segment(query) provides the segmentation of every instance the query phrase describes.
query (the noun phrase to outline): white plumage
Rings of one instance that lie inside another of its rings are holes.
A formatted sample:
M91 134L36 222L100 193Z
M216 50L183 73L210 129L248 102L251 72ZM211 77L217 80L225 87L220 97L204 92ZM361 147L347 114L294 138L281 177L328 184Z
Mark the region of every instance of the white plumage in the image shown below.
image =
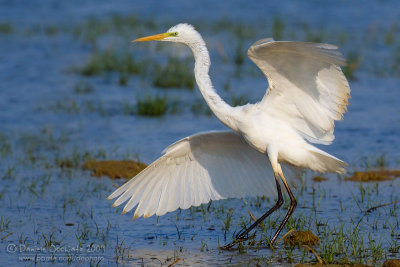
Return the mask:
M345 58L337 50L336 46L326 44L295 42L277 42L270 39L264 39L255 43L248 51L248 55L261 70L268 79L269 89L260 104L267 112L275 117L287 122L308 140L314 143L330 144L334 138L334 121L342 119L343 114L347 109L348 99L350 95L350 90L347 80L339 67L346 64Z
M136 218L141 216L148 217L155 214L159 216L179 208L184 209L214 200L236 197L255 196L267 195L275 198L276 194L273 172L270 164L263 155L248 145L241 136L231 131L215 132L202 133L187 137L173 144L164 150L165 154L132 179L119 188L110 195L110 199L120 196L113 205L119 205L130 199L122 212L127 213L138 204L134 217ZM287 178L296 179L295 171L287 166Z
M201 133L187 137L175 143L164 150L165 154L110 195L109 200L118 197L114 204L116 206L128 201L124 208L123 214L137 207L133 217L161 215L179 208L184 209L214 200L233 197L256 196L279 196L276 205L245 231L238 236L238 242L262 220L282 205L283 200L280 187L282 181L291 200L291 204L288 213L272 239L273 243L297 204L287 182L296 177L293 166L304 167L321 172L345 172L346 163L315 147L311 143L330 144L334 138L334 120L341 120L350 96L349 85L339 66L345 65L345 60L335 46L327 44L296 42L276 42L271 39L262 39L248 49L248 55L262 71L268 79L269 87L265 96L260 102L239 107L232 107L223 101L213 88L208 72L210 65L209 53L201 36L190 24L178 24L165 33L138 39L134 41L147 41L154 40L184 43L193 51L195 59L195 78L203 97L215 115L233 131ZM226 247L233 246L236 241Z

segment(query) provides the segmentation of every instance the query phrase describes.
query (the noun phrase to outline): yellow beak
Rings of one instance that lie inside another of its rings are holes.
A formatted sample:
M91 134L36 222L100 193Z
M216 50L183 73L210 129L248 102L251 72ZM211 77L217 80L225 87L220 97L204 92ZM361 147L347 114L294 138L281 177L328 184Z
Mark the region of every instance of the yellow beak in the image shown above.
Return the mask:
M161 40L165 38L170 36L169 33L160 33L162 34L158 34L150 36L139 38L135 40L131 41L134 42L141 42L148 41Z

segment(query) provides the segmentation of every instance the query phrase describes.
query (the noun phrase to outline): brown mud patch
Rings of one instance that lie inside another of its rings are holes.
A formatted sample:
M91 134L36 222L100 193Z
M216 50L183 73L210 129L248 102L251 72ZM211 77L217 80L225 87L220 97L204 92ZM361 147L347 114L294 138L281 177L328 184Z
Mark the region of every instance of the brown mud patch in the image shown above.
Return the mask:
M293 246L298 245L298 246L305 245L312 246L318 244L319 240L318 236L314 235L310 230L306 231L295 231L284 237L283 240L285 245Z
M301 264L296 264L295 267L373 267L369 265L359 264L325 264L321 263L311 264L305 264L299 263Z
M313 181L318 182L322 182L328 180L326 177L318 176L314 176L316 177L312 178Z
M390 259L392 260L387 260L383 263L382 267L400 267L400 259Z
M83 164L82 168L85 170L90 170L92 176L107 176L114 179L121 178L132 178L145 168L147 165L143 163L138 162L131 160L116 161L112 160L103 161L89 160Z
M370 182L383 181L392 180L397 177L400 177L400 170L378 170L374 171L372 170L370 171L364 171L366 172L356 171L351 177L347 177L343 180L347 181L366 182Z

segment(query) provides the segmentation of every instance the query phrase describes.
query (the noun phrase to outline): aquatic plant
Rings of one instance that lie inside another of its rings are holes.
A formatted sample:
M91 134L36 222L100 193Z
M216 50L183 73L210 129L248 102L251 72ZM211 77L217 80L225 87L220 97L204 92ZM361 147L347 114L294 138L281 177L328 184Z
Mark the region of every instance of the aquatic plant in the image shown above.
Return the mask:
M87 151L82 152L77 149L74 149L71 155L69 155L62 157L56 156L55 159L55 164L61 168L75 168L79 167L82 163L82 162L87 161L92 157L90 153Z
M154 96L148 95L142 99L138 99L136 105L136 114L142 116L163 116L161 115L167 114L166 113L168 109L167 99L166 97L158 96Z
M202 115L211 116L212 114L212 112L208 105L207 106L203 99L196 99L191 106L191 111L196 115Z
M236 51L234 58L234 62L237 66L241 66L244 62L245 58L246 60L246 55L245 50L243 46L243 42L241 41L240 40L237 46Z
M59 33L59 28L57 26L53 25L49 25L44 28L44 33L49 36L53 36Z
M79 81L79 82L75 84L74 88L74 92L78 94L88 94L94 91L94 89L92 85L85 81Z
M77 38L81 38L86 42L88 42L94 44L97 40L98 37L102 35L108 31L109 27L103 20L98 19L94 17L90 17L85 21L83 25L77 25L74 29L73 33Z
M132 54L127 51L123 52L112 50L107 50L103 51L100 51L93 54L88 61L82 68L78 69L79 73L85 76L90 76L99 75L110 72L117 72L121 74L128 75L133 75L141 73L143 69L143 64L137 61L133 58Z
M114 14L105 18L91 17L87 19L82 23L75 26L73 30L73 33L76 38L79 38L85 42L96 46L97 41L100 37L108 34L112 34L122 36L131 36L133 31L136 31L142 29L151 30L157 28L157 22L151 19L138 18L135 14L123 15L118 14Z
M285 28L285 24L283 20L282 19L278 17L274 17L272 24L272 35L274 39L274 40L278 40L278 41L283 39L284 32Z
M399 29L398 25L397 24L393 24L387 31L384 35L384 43L388 46L389 46L393 45L398 37L399 36L396 36Z
M126 86L128 83L129 78L127 74L125 73L121 73L119 77L119 85L124 86Z
M0 133L0 154L2 157L6 157L11 155L12 153L12 146L10 142L6 136Z
M235 107L236 106L241 106L249 103L250 101L246 96L246 95L241 94L243 95L235 96L237 95L232 95L230 99L230 101L231 105Z
M1 177L2 180L7 179L12 179L12 180L16 178L15 171L15 166L8 166L5 172L4 171L4 175L3 173Z
M393 44L395 41L395 34L394 36L393 32L389 31L385 34L384 39L384 43L389 46Z
M50 110L54 112L65 112L71 114L77 114L82 110L75 99L64 99L62 100L56 100L56 102L48 107L49 108L42 108L40 109Z
M358 51L359 50L352 50L347 56L347 65L343 67L342 68L343 72L348 79L351 80L355 80L355 75L354 75L356 71L359 67L361 61L361 57Z
M193 68L189 65L194 64L188 60L180 60L176 58L169 58L169 59L166 65L155 65L154 72L153 85L157 87L166 88L177 88L194 89L195 81L193 73Z
M0 25L0 34L10 34L14 32L14 28L12 24L4 22L1 22Z
M397 47L393 49L391 54L392 62L391 67L390 65L391 71L389 72L393 74L396 76L400 76L400 47Z

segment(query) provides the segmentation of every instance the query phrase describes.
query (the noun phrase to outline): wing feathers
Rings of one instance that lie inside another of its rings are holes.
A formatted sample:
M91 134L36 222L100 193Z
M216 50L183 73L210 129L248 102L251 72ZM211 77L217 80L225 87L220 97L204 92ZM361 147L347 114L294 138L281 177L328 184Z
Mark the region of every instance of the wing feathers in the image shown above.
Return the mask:
M258 152L246 144L243 138L233 132L209 132L195 135L185 138L168 147L165 154L132 179L127 182L110 195L109 199L118 197L114 204L116 206L128 201L124 208L123 213L130 211L136 206L134 218L142 216L148 217L156 214L160 216L168 212L180 208L184 209L214 200L231 197L239 197L261 195L276 196L276 191L272 169L266 156ZM292 180L296 177L288 175L287 179Z
M264 39L255 43L248 51L248 55L262 71L268 80L269 88L265 96L259 105L266 112L289 123L293 127L304 137L311 142L329 144L333 141L334 121L342 119L343 115L347 110L346 106L350 95L350 89L347 81L339 66L344 66L346 61L342 54L338 51L336 46L318 43L298 42L276 42L271 39Z
M172 184L173 179L172 175L171 170L168 169L164 170L165 171L163 179L167 180L167 181L163 190L161 197L160 196L159 206L157 209L156 214L159 216L163 215L168 212L168 199L171 193L174 193L170 191L169 190L171 182ZM172 167L169 168L173 168L173 165ZM161 166L160 166L161 168L163 167Z
M146 215L145 211L147 207L153 206L154 207L156 206L155 202L158 200L158 196L156 199L154 198L157 193L157 191L154 187L156 186L157 179L159 176L158 172L143 189L144 189L143 193L141 195L141 199L135 211L135 217L140 215L138 214L141 214ZM140 196L139 193L138 196Z

